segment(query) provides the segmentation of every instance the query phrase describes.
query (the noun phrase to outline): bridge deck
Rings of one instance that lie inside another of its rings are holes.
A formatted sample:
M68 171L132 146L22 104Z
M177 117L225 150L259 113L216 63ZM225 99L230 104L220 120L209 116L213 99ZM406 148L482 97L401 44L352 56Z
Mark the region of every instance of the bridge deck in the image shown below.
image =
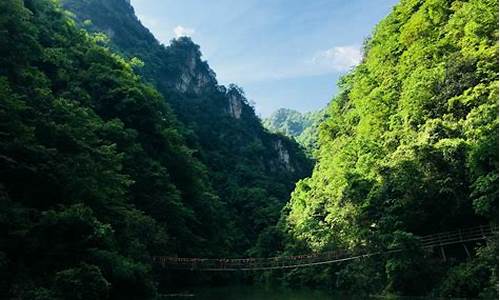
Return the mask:
M245 258L241 259L225 258L216 259L202 258L186 258L159 256L154 257L154 261L163 267L171 269L184 270L211 271L241 271L262 270L285 269L312 266L352 260L378 255L394 253L405 251L402 249L388 249L378 252L354 253L342 250L296 256L284 256L265 258ZM439 233L418 237L422 247L427 249L431 248L463 243L485 240L498 235L498 228L490 226L484 225L477 227Z

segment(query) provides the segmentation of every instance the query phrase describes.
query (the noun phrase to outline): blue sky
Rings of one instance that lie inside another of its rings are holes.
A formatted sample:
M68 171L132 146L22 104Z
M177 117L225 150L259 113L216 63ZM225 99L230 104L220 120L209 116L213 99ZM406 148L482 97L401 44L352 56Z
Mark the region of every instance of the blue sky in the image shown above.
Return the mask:
M177 36L187 35L200 45L203 57L217 74L218 81L222 84L234 83L242 87L250 101L254 102L258 114L264 117L281 107L291 108L304 112L323 108L335 94L337 79L358 62L361 56L360 49L364 39L370 36L374 26L391 10L398 0L181 0L130 0L142 24L149 28L159 41L165 44Z

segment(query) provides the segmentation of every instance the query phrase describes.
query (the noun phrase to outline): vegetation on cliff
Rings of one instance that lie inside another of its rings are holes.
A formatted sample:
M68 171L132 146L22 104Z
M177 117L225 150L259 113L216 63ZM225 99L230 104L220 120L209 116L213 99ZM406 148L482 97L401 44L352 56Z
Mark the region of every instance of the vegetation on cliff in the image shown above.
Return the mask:
M339 82L340 92L323 112L303 114L290 110L280 110L262 124L239 86L220 86L207 62L202 60L200 48L189 38L174 39L168 46L161 45L139 21L127 0L63 0L64 10L53 0L3 0L0 7L0 298L34 299L155 299L160 291L188 278L185 273L170 273L154 268L151 256L213 257L274 256L343 249L348 252L404 249L396 254L375 256L333 265L265 273L257 279L341 289L357 294L389 294L495 298L498 294L498 241L450 249L444 262L432 251L421 250L417 236L483 224L498 225L498 2L491 0L404 0L378 25L364 47L363 62ZM311 161L296 140L318 160L310 177ZM217 278L204 274L200 280Z
M340 248L345 249L393 247L417 242L415 236L498 221L498 2L491 0L454 1L442 0L403 0L376 28L372 37L365 44L363 62L341 80L339 94L327 108L328 117L320 128L318 158L312 177L298 183L284 217L284 231L290 236L289 249L316 251ZM376 293L383 292L410 295L426 295L433 291L444 296L475 297L482 293L492 295L498 292L498 254L495 250L497 241L493 241L491 245L478 249L476 258L465 264L450 261L443 263L414 250L394 257L370 259L329 268L325 272L305 273L309 281L316 281L359 292Z
M245 96L243 90L235 85L223 86L218 84L214 72L202 58L200 47L187 37L173 39L168 46L160 44L148 30L138 20L131 5L124 0L62 0L64 7L74 13L80 26L92 32L106 33L110 39L109 47L131 59L137 58L143 63L141 67L136 69L145 81L152 83L164 97L184 127L184 135L190 148L196 151L192 154L206 165L210 182L228 214L229 218L224 222L230 232L226 235L224 247L227 251L219 255L242 256L257 252L254 246L261 232L278 221L281 209L288 200L296 181L311 174L312 163L302 151L297 143L284 136L270 133L265 130Z
M314 152L317 148L318 132L320 124L326 117L325 112L321 110L315 112L301 113L291 109L281 108L274 112L267 118L263 119L263 125L272 132L284 134L285 135L296 140L306 150L309 155L313 156Z

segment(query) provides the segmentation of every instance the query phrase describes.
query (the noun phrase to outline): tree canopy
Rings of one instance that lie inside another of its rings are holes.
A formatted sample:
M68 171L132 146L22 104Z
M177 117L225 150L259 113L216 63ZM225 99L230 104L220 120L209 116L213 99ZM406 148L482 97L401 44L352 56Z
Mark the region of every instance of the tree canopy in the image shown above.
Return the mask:
M14 287L22 292L22 297L39 299L45 297L76 299L98 299L127 297L141 299L154 296L156 288L151 274L150 255L173 255L181 252L185 255L210 255L223 247L220 234L222 203L208 180L207 169L193 154L181 133L183 129L162 97L152 86L143 83L133 71L133 64L103 46L101 35L90 35L79 29L53 1L33 1L7 0L0 4L1 51L0 66L1 123L0 162L1 231L0 240L2 295L9 295ZM74 286L78 280L91 286Z
M294 110L282 108L274 112L267 118L263 119L263 125L272 132L281 133L291 138L293 138L307 151L309 155L313 156L314 151L317 149L318 131L319 126L324 119L326 118L325 111L321 110L313 112L303 113Z
M274 226L279 219L281 209L288 200L296 181L309 175L312 168L312 162L303 152L297 143L284 136L267 132L263 127L253 108L245 96L243 89L233 84L226 87L218 84L215 73L202 58L200 47L187 37L173 39L168 46L160 44L146 28L138 20L131 5L122 0L62 0L64 7L73 12L79 25L83 28L96 33L108 33L110 38L109 47L131 59L136 58L143 62L143 66L136 70L146 82L153 84L164 97L182 124L188 146L194 150L193 155L207 166L209 180L227 213L226 224L229 231L226 235L224 246L227 251L225 255L248 255L255 252L254 246L260 233L269 226Z
M318 159L312 177L298 182L284 218L284 231L291 237L290 250L299 245L311 251L318 251L337 248L377 247L398 244L421 235L498 221L498 2L489 0L454 1L440 0L403 0L375 29L372 36L365 44L363 62L340 81L340 92L327 109L328 118L320 125ZM337 284L345 288L372 293L383 291L409 295L426 294L439 290L439 283L446 279L444 296L476 297L481 291L486 292L497 279L498 263L486 266L482 270L488 280L484 280L471 291L459 287L478 274L464 271L472 265L459 266L463 282L454 281L453 292L448 284L457 273L444 274L449 267L430 260L422 261L409 255L377 262L369 260L361 266L347 265L336 273L339 277ZM480 250L478 256L497 253ZM336 277L331 269L329 280Z
M491 0L402 0L376 28L364 46L364 61L339 81L340 92L323 111L306 114L282 109L262 124L239 85L219 86L215 73L202 58L200 48L189 38L173 39L168 46L160 44L138 20L128 0L61 0L66 10L53 0L2 0L0 10L0 298L43 299L155 299L159 293L185 281L189 276L155 269L152 256L213 257L264 257L338 250L356 253L360 250L404 249L397 254L305 269L264 273L246 278L325 287L361 294L382 294L496 298L498 294L498 240L467 249L468 260L454 249L447 261L438 260L434 252L420 249L418 236L482 224L498 225L498 2ZM230 278L209 275L194 279L199 282ZM304 153L304 147L317 161L311 176L312 160Z

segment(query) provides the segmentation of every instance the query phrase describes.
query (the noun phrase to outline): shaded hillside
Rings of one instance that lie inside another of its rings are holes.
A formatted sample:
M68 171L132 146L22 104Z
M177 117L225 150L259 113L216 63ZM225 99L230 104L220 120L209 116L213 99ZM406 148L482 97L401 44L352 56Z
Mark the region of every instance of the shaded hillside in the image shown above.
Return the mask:
M184 130L158 92L134 73L132 64L100 44L101 37L90 35L79 29L52 0L7 0L0 3L0 134L0 299L151 299L157 294L151 264L151 255L212 255L224 251L226 214L222 203L210 183L206 167L193 154L182 134Z
M186 37L173 40L169 46L160 45L149 32L140 23L134 14L133 8L124 0L64 0L65 7L74 12L83 27L96 31L108 33L111 40L111 46L130 58L136 57L145 63L138 71L157 87L186 127L190 145L197 150L195 155L208 166L211 182L232 218L228 228L235 230L228 238L226 246L241 254L253 246L260 231L277 221L282 207L287 201L296 181L310 173L311 164L297 144L286 137L268 133L262 126L240 88L233 85L226 87L218 85L214 73L202 59L199 47Z

